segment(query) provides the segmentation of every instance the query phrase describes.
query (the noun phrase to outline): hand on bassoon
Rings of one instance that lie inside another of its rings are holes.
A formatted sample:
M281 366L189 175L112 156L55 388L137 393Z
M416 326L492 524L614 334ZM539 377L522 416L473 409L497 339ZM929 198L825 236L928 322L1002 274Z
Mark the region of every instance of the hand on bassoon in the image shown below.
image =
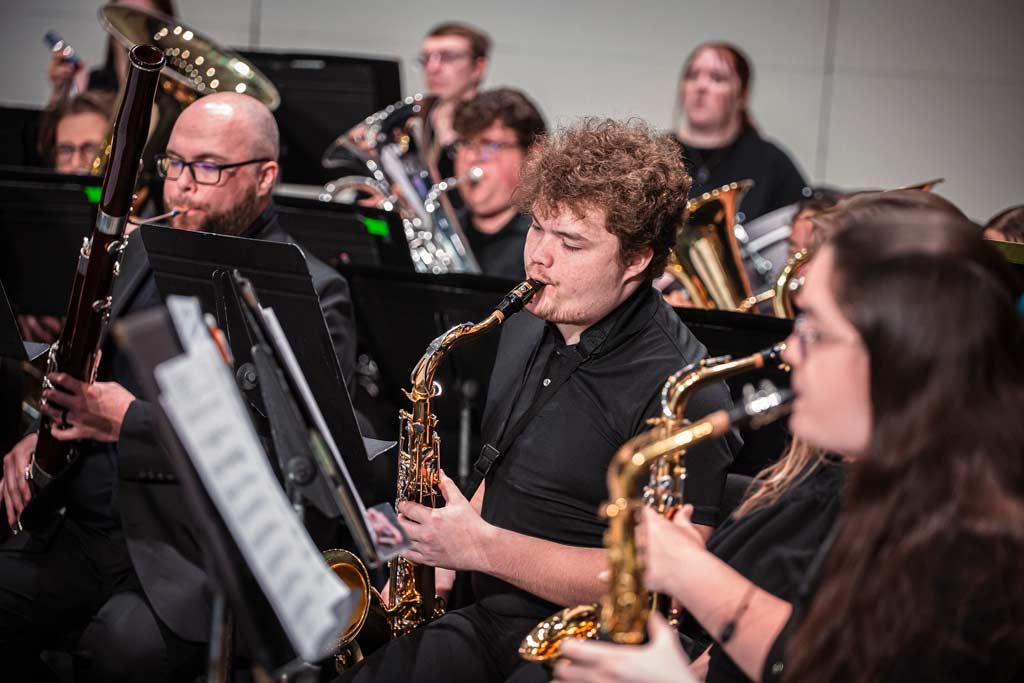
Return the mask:
M26 469L29 465L37 442L37 436L34 432L22 438L3 458L3 479L0 483L0 498L3 498L8 524L13 527L17 520L18 516L31 498L31 490L25 475Z
M97 382L89 384L78 380L65 373L51 373L48 377L55 388L44 390L42 397L46 403L40 409L55 422L50 430L54 438L63 441L87 439L104 442L115 442L119 440L124 417L135 396L116 382Z

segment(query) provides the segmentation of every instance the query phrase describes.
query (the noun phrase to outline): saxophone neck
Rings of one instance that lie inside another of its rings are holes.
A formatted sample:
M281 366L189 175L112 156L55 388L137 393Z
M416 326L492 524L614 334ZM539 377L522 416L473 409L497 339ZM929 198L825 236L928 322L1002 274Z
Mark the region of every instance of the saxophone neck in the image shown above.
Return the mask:
M769 366L781 364L785 343L780 343L741 358L733 360L730 356L722 356L703 360L682 370L669 378L662 390L662 418L683 422L686 408L690 399L698 389L712 382L722 380Z

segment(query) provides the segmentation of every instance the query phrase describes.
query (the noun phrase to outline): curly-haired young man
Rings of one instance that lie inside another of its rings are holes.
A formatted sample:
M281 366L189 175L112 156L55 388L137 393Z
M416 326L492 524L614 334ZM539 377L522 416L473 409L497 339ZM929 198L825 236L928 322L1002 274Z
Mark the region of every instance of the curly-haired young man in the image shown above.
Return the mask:
M536 623L564 606L596 601L607 588L598 576L607 563L599 505L607 495L605 477L610 459L623 442L647 428L646 421L660 409L658 391L668 374L704 356L706 351L650 285L663 269L676 228L683 215L689 181L672 143L642 123L589 120L542 140L526 162L518 194L520 209L534 216L525 247L526 274L546 284L524 313L505 323L481 429L486 444L474 469L481 480L468 500L448 478L441 478L446 506L437 510L403 502L400 518L413 544L406 556L413 561L466 574L474 601L378 651L341 680L493 681L547 678L539 666L531 670L517 655L518 644ZM693 449L688 465L685 497L694 507L693 522L709 528L716 520L723 479L737 441L732 439ZM693 418L729 405L728 390L720 383L695 396L689 407Z

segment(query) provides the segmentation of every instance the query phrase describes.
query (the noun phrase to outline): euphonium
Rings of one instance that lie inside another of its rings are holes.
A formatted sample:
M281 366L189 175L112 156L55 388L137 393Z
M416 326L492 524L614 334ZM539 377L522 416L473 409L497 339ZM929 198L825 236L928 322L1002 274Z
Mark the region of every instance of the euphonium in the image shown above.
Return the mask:
M368 193L378 208L397 211L402 220L416 272L435 273L461 272L480 273L480 268L454 212L443 196L444 191L454 186L452 178L433 184L432 178L437 178L436 170L426 157L425 118L435 99L416 94L373 114L338 138L324 153L321 164L326 168L339 168L354 157L365 165L369 175L345 176L325 184L322 197L329 201L346 188ZM478 169L468 175L471 182L480 178Z
M561 644L567 638L590 639L598 637L620 643L638 643L643 641L643 626L651 609L663 609L667 601L644 590L642 583L642 565L637 555L634 536L635 518L641 506L651 507L666 516L682 505L682 485L685 472L683 457L686 450L701 441L724 433L705 434L702 428L692 432L684 417L686 405L696 391L709 383L779 363L785 346L781 343L767 349L733 361L729 356L706 359L685 367L668 378L661 391L662 414L651 420L652 428L626 442L614 456L608 473L609 499L600 512L610 521L605 537L611 573L609 590L600 604L580 605L564 609L536 626L520 645L519 654L528 661L551 662L559 657ZM646 476L647 482L639 499L635 494ZM680 436L690 432L695 438Z
M395 506L404 501L412 501L430 507L439 507L443 502L439 487L440 457L440 438L436 430L437 418L431 408L431 401L441 393L441 387L434 379L437 368L451 350L496 327L525 306L543 285L536 280L526 280L512 289L489 316L480 322L456 325L432 341L411 373L411 389L403 391L412 404L411 409L400 411L399 461ZM357 660L360 654L344 651L351 647L369 614L371 622L382 618L385 624L373 623L375 632L386 631L385 637L393 639L408 633L417 627L442 615L444 611L443 601L435 595L434 567L418 565L402 557L389 561L389 589L387 601L369 585L366 569L358 558L344 551L329 551L324 555L332 568L352 590L365 591L366 598L362 600L340 642L339 667L343 668L353 656Z
M751 295L751 288L734 231L736 213L744 194L753 184L753 180L741 180L705 193L687 202L687 218L678 232L676 245L671 255L665 272L676 278L684 288L694 307L735 310L745 298Z

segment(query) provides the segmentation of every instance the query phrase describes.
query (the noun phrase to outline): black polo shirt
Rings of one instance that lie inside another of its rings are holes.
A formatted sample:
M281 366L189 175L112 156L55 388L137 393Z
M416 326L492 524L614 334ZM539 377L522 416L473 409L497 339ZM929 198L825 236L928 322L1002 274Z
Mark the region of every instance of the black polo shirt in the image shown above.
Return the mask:
M625 441L648 428L647 419L660 413L660 390L667 377L676 370L707 355L705 349L652 287L643 285L607 317L584 332L578 344L567 346L557 328L524 312L505 323L481 432L486 443L501 444L502 436L546 392L554 391L487 475L482 514L485 520L499 527L562 544L583 547L602 547L606 524L597 511L607 496L606 475L611 457ZM686 500L695 506L694 522L714 525L727 469L741 441L732 436L694 448L687 458ZM480 604L501 615L545 617L558 607L486 574L473 574L474 594ZM699 391L689 403L687 415L692 419L731 405L727 386L721 382ZM546 382L573 366L577 367L565 383Z

